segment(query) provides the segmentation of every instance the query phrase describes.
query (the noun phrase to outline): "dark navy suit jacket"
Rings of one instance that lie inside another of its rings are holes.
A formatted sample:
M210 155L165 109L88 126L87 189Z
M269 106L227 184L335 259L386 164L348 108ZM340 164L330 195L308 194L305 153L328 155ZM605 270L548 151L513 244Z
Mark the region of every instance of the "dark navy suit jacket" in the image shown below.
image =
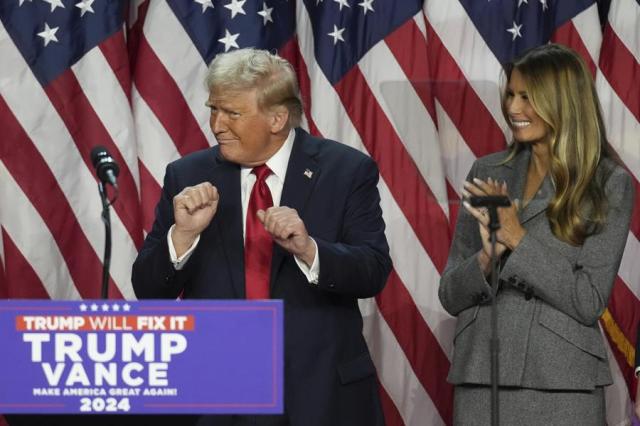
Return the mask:
M381 292L391 268L377 188L378 171L374 162L364 154L337 142L315 138L297 128L287 171L280 205L295 208L317 244L320 263L319 283L310 285L291 255L274 244L271 278L271 298L285 300L285 410L291 425L374 425L383 423L373 363L362 335L362 320L356 299L371 297ZM156 220L133 266L133 285L138 298L176 298L182 291L185 298L240 299L245 297L243 255L243 226L240 193L240 167L221 158L217 146L187 156L170 164L167 168L161 199L156 210ZM167 232L174 222L172 200L184 187L196 185L207 180L219 189L220 199L217 211L210 225L203 231L199 244L182 270L176 271L171 263L166 240Z

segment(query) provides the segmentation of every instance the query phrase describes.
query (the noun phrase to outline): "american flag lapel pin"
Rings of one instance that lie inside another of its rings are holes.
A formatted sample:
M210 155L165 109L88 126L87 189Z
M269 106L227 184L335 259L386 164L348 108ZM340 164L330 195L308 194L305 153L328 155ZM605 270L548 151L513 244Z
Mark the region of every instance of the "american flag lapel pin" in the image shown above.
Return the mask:
M307 168L304 172L303 174L309 179L311 179L313 175L313 172L311 170Z

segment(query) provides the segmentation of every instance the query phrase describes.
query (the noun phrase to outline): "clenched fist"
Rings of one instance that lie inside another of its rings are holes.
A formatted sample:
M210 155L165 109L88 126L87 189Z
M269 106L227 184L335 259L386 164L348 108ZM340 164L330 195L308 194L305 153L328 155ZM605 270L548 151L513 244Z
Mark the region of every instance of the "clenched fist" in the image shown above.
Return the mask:
M173 198L173 205L175 224L171 237L176 251L176 255L179 257L192 245L196 238L209 224L213 218L217 209L219 198L219 194L217 188L207 181L194 186L185 188Z
M268 233L273 237L274 241L282 247L288 252L296 256L309 266L311 266L315 257L315 245L309 236L305 226L298 214L296 210L285 206L279 207L271 207L265 211L261 210L257 211L258 218L265 228Z

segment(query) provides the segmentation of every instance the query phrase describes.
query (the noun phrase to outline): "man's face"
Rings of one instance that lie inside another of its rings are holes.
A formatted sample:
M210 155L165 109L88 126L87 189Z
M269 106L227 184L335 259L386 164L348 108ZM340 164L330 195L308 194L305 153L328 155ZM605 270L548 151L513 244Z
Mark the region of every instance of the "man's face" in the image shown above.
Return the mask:
M276 137L275 132L280 129L274 128L274 115L267 111L262 111L259 107L257 101L257 89L251 89L244 91L227 91L220 89L212 89L207 104L211 111L210 120L210 126L218 142L222 156L228 161L245 166L254 166L262 164L274 154L284 142L283 138Z

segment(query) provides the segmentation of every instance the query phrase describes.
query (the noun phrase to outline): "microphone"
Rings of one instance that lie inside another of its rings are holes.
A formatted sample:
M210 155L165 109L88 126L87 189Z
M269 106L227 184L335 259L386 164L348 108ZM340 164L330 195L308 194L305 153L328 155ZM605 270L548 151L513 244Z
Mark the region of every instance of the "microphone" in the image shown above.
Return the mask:
M119 174L119 167L118 165L108 152L104 146L97 146L92 149L90 154L91 160L96 170L96 173L98 177L103 184L110 184L117 189L117 177Z
M497 195L491 195L489 196L471 196L469 199L471 206L476 207L508 207L512 204L507 196Z

